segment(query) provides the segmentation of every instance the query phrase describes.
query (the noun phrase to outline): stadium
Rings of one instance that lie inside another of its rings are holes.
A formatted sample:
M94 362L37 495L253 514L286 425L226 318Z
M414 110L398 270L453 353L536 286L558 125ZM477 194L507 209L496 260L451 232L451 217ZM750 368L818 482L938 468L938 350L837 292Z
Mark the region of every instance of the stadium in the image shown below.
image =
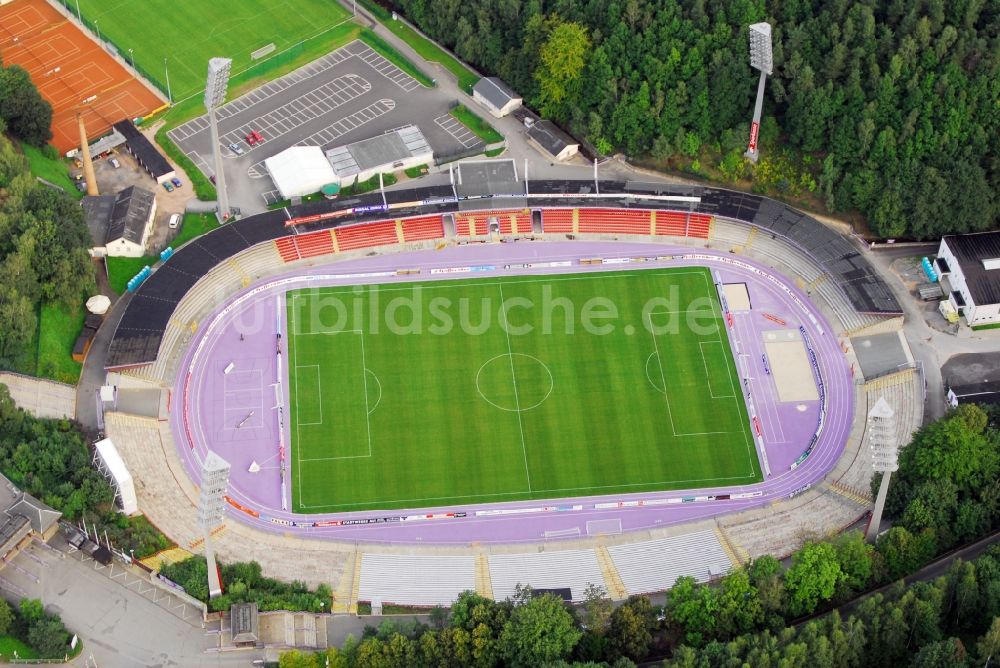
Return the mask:
M819 532L843 528L866 514L871 463L864 454L865 421L875 390L896 402L901 430L920 417L905 413L917 385L911 372L866 384L855 365L848 336L892 330L901 308L849 240L794 209L765 198L717 189L628 182L542 181L503 186L467 178L461 195L448 186L403 190L279 209L232 223L180 247L132 296L110 343L109 384L162 389L167 407L159 421L107 414L108 428L131 465L143 471L139 493L155 522L198 547L193 515L201 464L210 449L231 464L226 528L219 535L221 557L258 557L291 576L315 581L304 553L313 551L347 607L375 599L417 605L448 603L464 588L502 598L525 578L535 587L566 588L574 601L599 577L615 597L667 589L680 573L705 580L780 544L806 525Z

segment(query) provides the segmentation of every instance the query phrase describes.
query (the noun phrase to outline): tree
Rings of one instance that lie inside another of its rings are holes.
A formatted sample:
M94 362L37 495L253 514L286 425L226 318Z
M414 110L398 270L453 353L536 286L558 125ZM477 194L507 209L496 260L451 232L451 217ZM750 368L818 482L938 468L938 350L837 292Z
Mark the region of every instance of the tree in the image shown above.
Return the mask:
M591 44L585 26L574 22L558 22L551 30L539 53L540 64L533 75L540 85L537 101L541 113L545 116L564 118L566 99L577 94Z
M646 657L653 640L653 635L658 625L656 615L648 598L641 596L633 596L613 611L607 636L609 649L613 654L613 658L626 657L637 662Z
M763 621L764 611L757 590L751 583L749 574L743 568L731 572L722 579L718 594L718 636L725 639L754 630Z
M58 617L51 617L46 615L30 624L26 637L28 644L38 651L41 658L62 658L69 649L70 634Z
M949 639L932 643L921 648L916 655L912 664L913 668L953 668L966 665L967 657L965 648L960 640L956 638Z
M297 650L292 650L281 653L278 664L279 668L319 668L319 662L315 653L308 652L304 652Z
M684 639L687 644L699 647L715 636L718 619L717 614L718 606L715 590L710 587L698 585L694 578L689 576L683 576L678 578L674 586L667 594L666 608L670 620L684 632Z
M844 577L833 546L826 543L807 543L793 555L793 563L785 574L785 587L788 594L788 610L791 615L798 616L812 613L820 602L829 600L833 595L837 585Z
M0 67L0 116L4 121L9 132L28 143L40 147L45 145L52 137L50 128L52 120L52 109L50 104L41 97L26 71L18 65L7 67Z
M581 610L581 622L586 629L598 635L604 635L607 630L614 606L603 586L588 584L584 591L584 603Z
M985 666L989 666L994 659L1000 655L1000 617L995 617L987 631L977 644L977 648L980 659Z
M860 591L867 586L872 576L872 559L874 552L874 547L865 542L863 534L859 531L852 531L841 535L834 543L836 554L843 576L840 582L846 590L846 594Z
M514 608L509 620L503 629L500 639L501 652L508 665L516 667L523 666L536 666L566 658L573 649L582 634L575 626L573 619L561 600L552 594L544 594Z
M14 620L14 615L13 610L6 600L0 599L0 636L7 636L11 629L11 625Z

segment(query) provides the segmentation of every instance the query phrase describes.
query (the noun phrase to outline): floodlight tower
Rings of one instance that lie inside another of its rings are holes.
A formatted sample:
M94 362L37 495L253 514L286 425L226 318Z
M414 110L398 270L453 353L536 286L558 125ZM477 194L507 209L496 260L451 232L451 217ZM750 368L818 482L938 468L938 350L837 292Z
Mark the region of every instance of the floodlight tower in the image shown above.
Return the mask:
M883 474L871 519L866 534L866 540L873 542L877 536L888 490L891 473L898 470L898 436L895 413L884 397L880 397L868 415L870 440L874 470Z
M751 67L760 71L757 95L748 148L744 155L756 164L758 158L758 138L766 77L772 73L773 66L772 57L771 27L769 23L761 22L749 26L750 34L750 57Z
M223 592L211 540L211 531L221 523L224 517L225 501L231 464L209 449L202 466L202 475L197 520L204 533L206 559L207 563L209 594L212 599Z
M216 115L216 109L222 105L225 100L232 60L227 58L220 58L216 57L209 60L204 102L209 118L212 144L220 220L225 223L230 215L230 209L225 181Z

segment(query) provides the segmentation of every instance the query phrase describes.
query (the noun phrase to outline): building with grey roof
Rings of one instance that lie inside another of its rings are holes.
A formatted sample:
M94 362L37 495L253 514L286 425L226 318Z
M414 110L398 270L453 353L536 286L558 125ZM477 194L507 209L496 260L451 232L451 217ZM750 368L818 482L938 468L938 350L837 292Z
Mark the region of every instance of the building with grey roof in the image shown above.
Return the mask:
M112 129L124 137L124 144L126 149L135 158L137 162L158 184L169 180L175 176L175 170L163 155L138 129L131 120L125 119L114 124Z
M942 238L935 265L943 284L944 290L956 311L966 319L967 324L973 327L989 326L1000 324L1000 231L959 235L950 235Z
M6 563L33 535L43 540L48 540L56 532L61 514L32 496L19 490L4 476L0 475L0 507L5 509L0 514L0 564Z
M564 161L577 154L579 150L579 143L549 120L542 120L532 123L527 130L528 140L556 161Z
M381 173L390 173L433 162L433 150L417 126L409 125L378 136L328 150L325 154L333 169L341 186L364 181Z
M91 254L98 257L109 256L140 257L144 255L156 209L155 194L151 191L135 186L131 186L114 195L86 196L80 202L85 211L87 224L93 243Z
M473 88L473 98L484 107L495 117L499 118L508 114L522 106L523 100L501 80L495 77L484 77L477 82Z

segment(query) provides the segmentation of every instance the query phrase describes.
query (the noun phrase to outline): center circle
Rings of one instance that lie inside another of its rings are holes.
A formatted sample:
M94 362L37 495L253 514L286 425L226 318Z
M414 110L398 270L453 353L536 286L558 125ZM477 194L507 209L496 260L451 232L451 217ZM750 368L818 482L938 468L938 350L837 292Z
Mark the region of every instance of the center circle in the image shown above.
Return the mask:
M501 410L513 412L532 410L542 404L550 395L554 387L554 379L549 367L536 357L521 353L505 353L487 360L480 368L476 377L476 388L482 398L488 403Z

